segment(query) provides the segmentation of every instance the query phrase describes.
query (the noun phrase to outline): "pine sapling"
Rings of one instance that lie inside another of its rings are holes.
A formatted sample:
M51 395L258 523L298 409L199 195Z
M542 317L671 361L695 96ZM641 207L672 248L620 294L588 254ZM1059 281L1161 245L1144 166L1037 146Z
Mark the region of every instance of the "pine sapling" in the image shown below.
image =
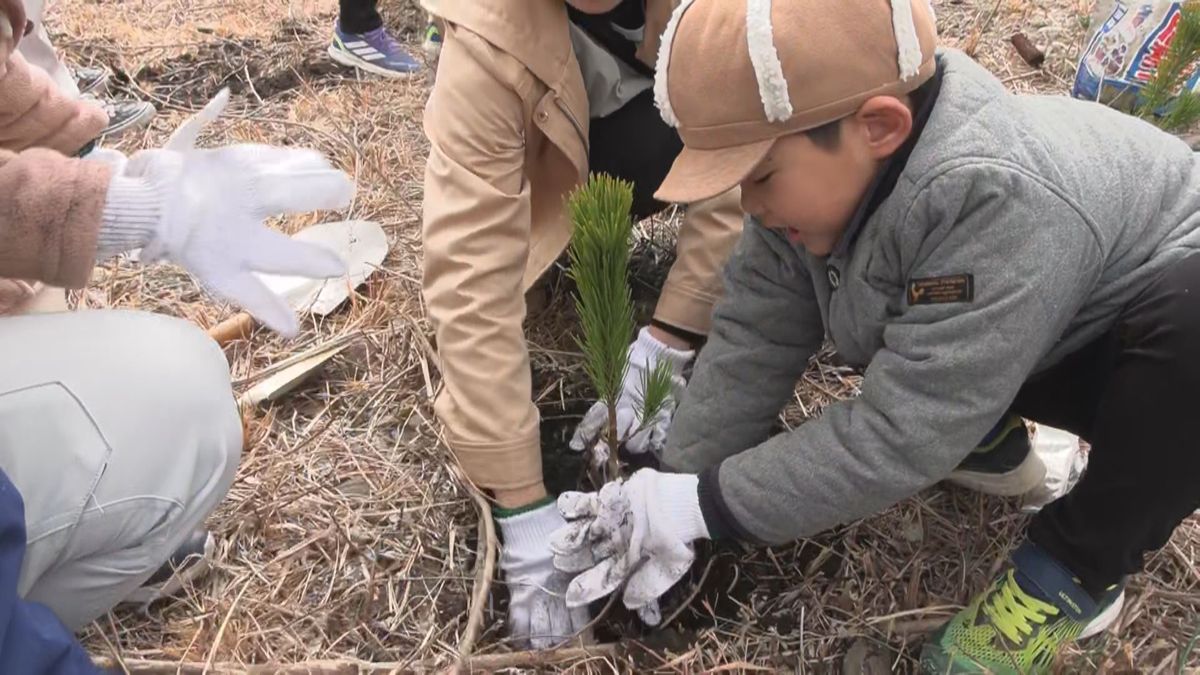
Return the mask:
M1200 2L1193 0L1183 4L1180 9L1180 15L1175 34L1167 51L1151 78L1141 91L1140 98L1135 110L1135 115L1153 122L1166 131L1177 132L1188 128L1200 120L1200 96L1186 88L1186 82L1200 56Z
M573 192L568 201L568 208L573 227L569 274L577 286L575 304L582 323L582 336L577 341L584 356L585 370L599 399L608 409L608 423L604 438L609 451L608 479L619 477L618 447L625 439L618 437L617 406L624 380L629 368L628 347L635 328L632 297L627 279L633 226L629 215L633 199L632 184L605 175L592 175L586 184ZM672 376L669 366L661 364L644 375L642 385L643 399L640 403L639 431L650 424L671 398Z

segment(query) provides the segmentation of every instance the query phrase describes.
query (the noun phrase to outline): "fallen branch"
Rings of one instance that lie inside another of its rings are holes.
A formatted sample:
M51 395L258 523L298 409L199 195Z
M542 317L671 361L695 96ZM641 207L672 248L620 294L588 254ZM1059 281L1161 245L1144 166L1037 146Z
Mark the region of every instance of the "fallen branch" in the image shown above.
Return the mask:
M1011 42L1023 60L1029 65L1035 68L1039 68L1044 64L1046 57L1045 53L1036 46L1027 36L1019 32L1012 35L1010 39Z
M460 659L467 659L471 654L482 628L487 601L490 594L491 583L494 576L497 548L497 540L490 505L480 491L467 481L463 480L464 484L469 486L470 493L479 511L479 537L484 549L477 555L476 576L469 608L467 624L460 642L458 651Z
M415 672L429 672L447 664L433 661L413 662L371 663L354 660L314 661L295 664L272 663L255 665L247 665L232 663L205 663L147 660L124 660L125 671L132 675L271 675L397 675ZM596 658L606 658L618 656L623 653L621 645L616 643L591 646L515 652L472 656L451 667L451 672L465 673L511 668L532 668ZM121 670L116 660L108 656L94 660L97 667Z
M505 668L531 668L578 661L594 658L604 658L617 656L622 653L620 643L609 643L591 646L516 652L473 656L460 663L458 672L472 672L476 670L493 670Z

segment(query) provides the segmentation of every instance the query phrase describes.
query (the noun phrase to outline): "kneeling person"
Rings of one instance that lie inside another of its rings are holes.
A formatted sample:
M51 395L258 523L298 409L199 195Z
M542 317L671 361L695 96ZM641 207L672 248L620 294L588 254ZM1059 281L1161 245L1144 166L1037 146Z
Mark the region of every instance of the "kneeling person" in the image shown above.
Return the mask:
M658 90L665 117L676 120L686 146L658 195L665 200L692 202L741 184L744 210L752 217L726 271L726 290L665 448L664 465L686 473L641 472L594 495L565 495L559 504L572 524L555 536L561 567L586 570L571 583L569 602L584 602L610 591L630 574L625 600L652 618L654 602L689 566L693 539L730 537L772 545L807 536L880 511L949 475L1006 410L1074 432L1092 443L1090 466L1075 489L1037 514L1006 571L927 643L922 659L928 672L1048 673L1058 650L1071 641L1105 628L1119 608L1123 583L1200 503L1197 418L1185 393L1200 383L1200 165L1187 145L1148 124L1093 103L1054 97L1013 95L973 60L954 50L935 53L936 33L927 5L916 1L872 2L749 3L697 0L668 31ZM861 397L829 406L821 417L785 434L767 438L773 421L826 333L847 361L866 368Z

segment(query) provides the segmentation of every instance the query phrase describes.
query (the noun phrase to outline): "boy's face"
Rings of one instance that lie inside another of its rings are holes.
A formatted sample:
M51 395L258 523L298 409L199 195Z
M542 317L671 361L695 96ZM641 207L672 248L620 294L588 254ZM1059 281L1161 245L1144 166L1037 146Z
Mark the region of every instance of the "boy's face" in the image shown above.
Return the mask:
M877 97L867 101L855 114L842 120L837 141L825 148L802 132L778 139L769 153L741 184L743 209L767 227L778 230L794 244L801 244L813 255L825 256L830 254L855 212L882 163L902 146L912 130L912 114L906 102L893 97Z

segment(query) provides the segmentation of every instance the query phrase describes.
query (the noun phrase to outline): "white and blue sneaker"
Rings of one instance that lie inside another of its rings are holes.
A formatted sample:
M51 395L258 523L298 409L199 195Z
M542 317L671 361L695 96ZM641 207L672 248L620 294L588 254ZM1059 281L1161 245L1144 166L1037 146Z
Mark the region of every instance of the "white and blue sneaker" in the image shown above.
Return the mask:
M420 71L423 66L399 45L384 27L365 33L359 34L344 32L340 27L335 25L333 41L328 50L329 55L335 62L371 73L393 78L406 78Z

